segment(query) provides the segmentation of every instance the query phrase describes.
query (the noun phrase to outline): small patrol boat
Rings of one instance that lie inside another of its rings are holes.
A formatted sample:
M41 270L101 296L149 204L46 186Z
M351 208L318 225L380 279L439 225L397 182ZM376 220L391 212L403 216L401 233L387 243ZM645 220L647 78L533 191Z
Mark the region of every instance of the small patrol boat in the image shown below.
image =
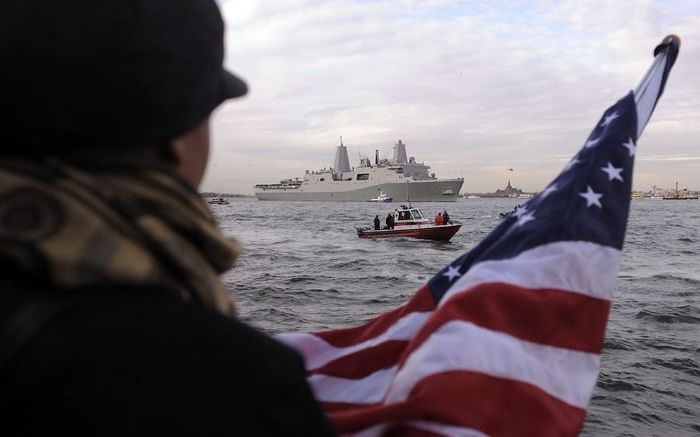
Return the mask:
M511 211L505 212L501 212L499 213L499 217L503 219L506 219L514 215L515 215L519 208L520 208L524 205L521 204L516 205Z
M367 201L372 202L388 203L392 202L393 198L383 192L379 192L381 193L375 198L370 199Z
M229 205L229 202L225 199L222 197L216 197L207 201L208 204L227 205Z
M376 230L372 227L356 227L359 238L380 238L399 237L423 239L442 241L449 241L461 227L461 223L450 220L448 224L440 225L436 225L422 213L419 209L408 206L401 205L400 209L395 210L392 214L394 221L394 225L393 229L386 228Z

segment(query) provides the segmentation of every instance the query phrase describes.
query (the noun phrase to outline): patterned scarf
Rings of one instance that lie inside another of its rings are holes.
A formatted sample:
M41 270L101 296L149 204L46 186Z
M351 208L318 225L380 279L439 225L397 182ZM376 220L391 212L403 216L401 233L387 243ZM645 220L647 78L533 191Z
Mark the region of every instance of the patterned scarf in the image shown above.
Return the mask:
M231 268L240 250L239 245L221 233L207 207L195 191L167 171L136 164L94 165L89 170L58 160L50 160L40 163L2 158L0 162L0 264L10 263L35 276L45 278L59 290L76 290L87 287L114 286L164 288L179 294L185 300L197 301L228 315L234 315L234 303L226 294L218 275Z

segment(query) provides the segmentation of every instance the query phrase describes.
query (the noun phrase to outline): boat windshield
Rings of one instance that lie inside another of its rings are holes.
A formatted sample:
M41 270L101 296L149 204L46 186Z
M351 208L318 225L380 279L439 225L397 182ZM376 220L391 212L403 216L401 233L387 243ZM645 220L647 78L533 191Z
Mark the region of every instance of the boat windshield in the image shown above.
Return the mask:
M419 220L424 218L419 210L412 210L412 212L414 220Z

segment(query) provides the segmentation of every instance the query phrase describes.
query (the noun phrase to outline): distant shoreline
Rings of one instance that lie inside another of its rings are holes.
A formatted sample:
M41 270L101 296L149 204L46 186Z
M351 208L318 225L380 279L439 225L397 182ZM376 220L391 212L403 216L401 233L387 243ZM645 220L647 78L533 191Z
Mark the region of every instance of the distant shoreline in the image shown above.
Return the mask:
M222 197L229 198L241 198L254 197L254 195L247 195L232 193L225 193L205 192L201 192L203 193L199 193L202 198Z

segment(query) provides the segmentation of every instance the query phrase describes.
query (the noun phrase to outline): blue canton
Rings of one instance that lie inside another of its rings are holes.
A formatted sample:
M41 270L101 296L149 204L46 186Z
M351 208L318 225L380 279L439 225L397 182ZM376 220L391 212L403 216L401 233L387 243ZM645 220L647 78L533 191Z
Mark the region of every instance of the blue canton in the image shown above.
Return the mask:
M523 205L515 214L504 221L473 249L453 262L431 279L428 283L435 302L439 301L451 284L477 262L510 258L522 252L544 244L562 241L587 241L622 250L629 210L634 158L636 147L637 117L634 94L630 93L605 112L579 151L547 188Z

